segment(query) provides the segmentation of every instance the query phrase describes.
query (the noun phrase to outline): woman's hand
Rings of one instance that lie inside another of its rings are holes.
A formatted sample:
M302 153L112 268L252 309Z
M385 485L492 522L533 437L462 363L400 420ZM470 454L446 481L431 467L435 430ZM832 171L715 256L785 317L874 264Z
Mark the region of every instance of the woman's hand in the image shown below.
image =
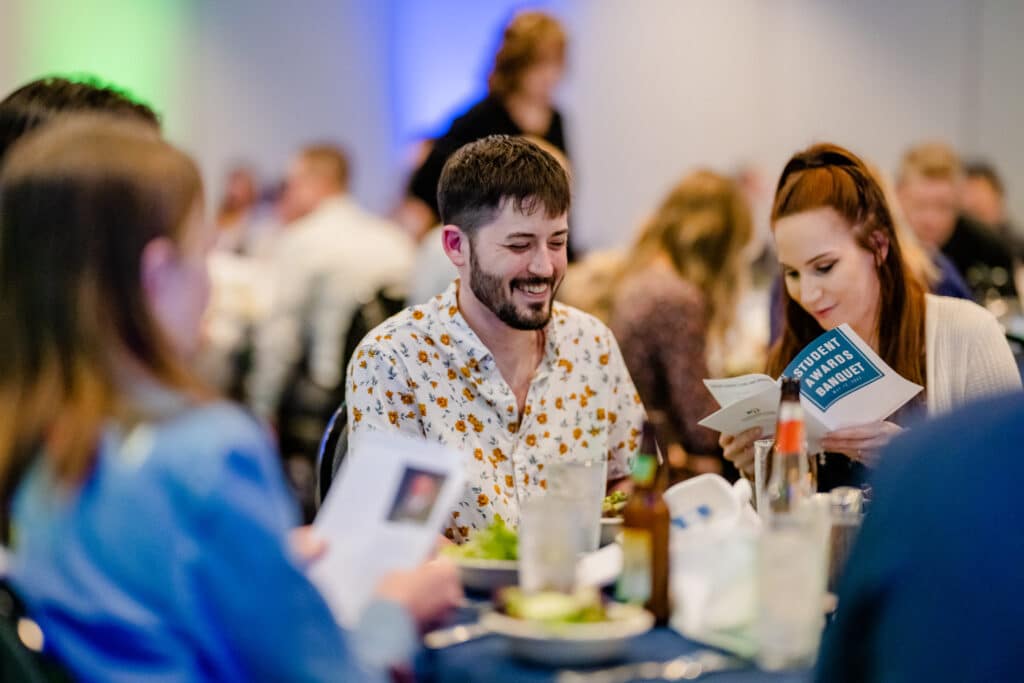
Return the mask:
M463 594L456 567L450 560L443 557L426 562L411 570L391 572L385 576L377 586L376 596L401 604L421 628L425 628L460 603Z
M728 435L723 433L720 437L719 443L722 448L725 459L731 462L740 470L752 477L754 470L754 442L762 437L762 431L760 427L754 427L735 435Z
M902 428L892 423L884 421L880 421L856 426L843 428L826 434L821 443L823 450L830 452L843 453L851 459L873 468L877 463L879 451L897 434L901 432Z

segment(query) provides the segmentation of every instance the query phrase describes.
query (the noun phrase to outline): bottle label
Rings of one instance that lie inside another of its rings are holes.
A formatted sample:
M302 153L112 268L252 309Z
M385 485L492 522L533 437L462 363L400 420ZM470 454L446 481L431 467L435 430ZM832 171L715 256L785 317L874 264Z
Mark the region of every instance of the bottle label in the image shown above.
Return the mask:
M651 573L653 555L651 534L649 530L634 528L626 528L623 532L622 542L623 560L623 569L616 587L616 599L623 602L642 604L646 603L651 597L652 580Z
M656 456L648 454L641 453L634 458L631 470L631 474L634 481L639 484L645 486L652 486L657 469L657 461Z
M776 447L778 452L786 454L793 454L802 452L804 440L802 419L780 421L777 429L776 442Z

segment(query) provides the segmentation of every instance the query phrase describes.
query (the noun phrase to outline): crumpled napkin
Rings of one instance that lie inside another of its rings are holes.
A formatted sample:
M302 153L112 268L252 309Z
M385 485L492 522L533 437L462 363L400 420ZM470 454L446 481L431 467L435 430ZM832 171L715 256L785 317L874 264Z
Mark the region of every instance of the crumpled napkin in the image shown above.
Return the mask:
M756 550L761 521L751 505L750 483L742 479L732 486L717 474L704 474L677 484L666 491L665 496L672 518L670 584L674 604L670 625L689 639L707 643L745 657L752 657L758 649L754 629L757 607Z

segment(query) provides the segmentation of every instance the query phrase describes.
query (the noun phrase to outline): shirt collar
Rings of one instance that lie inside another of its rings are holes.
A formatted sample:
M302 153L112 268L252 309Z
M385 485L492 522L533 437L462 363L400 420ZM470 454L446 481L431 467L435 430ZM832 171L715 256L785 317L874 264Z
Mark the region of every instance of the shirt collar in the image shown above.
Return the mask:
M452 330L452 336L467 354L471 358L475 358L481 363L491 358L493 354L469 325L458 306L458 290L461 280L455 279L443 293L434 299L437 314L442 324ZM553 306L552 318L544 328L545 352L534 379L539 379L556 368L560 351L558 341L560 329L565 323L566 309L556 302Z

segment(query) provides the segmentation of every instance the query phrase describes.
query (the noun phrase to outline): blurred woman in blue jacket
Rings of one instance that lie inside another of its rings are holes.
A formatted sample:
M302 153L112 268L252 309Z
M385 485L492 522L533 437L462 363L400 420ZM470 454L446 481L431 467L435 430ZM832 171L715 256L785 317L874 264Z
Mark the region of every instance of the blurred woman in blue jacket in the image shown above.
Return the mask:
M0 496L8 516L11 545L9 579L46 635L46 649L82 681L304 681L369 680L379 673L357 656L288 544L298 517L281 475L278 458L260 426L237 408L213 398L192 378L186 360L197 344L208 287L205 262L215 234L203 216L201 179L193 162L148 128L123 119L79 117L51 124L14 145L0 174L0 430ZM390 633L404 634L391 659L401 659L415 642L414 619L435 616L459 595L450 567L425 566L389 581L369 614L386 621ZM378 650L373 665L388 663Z

